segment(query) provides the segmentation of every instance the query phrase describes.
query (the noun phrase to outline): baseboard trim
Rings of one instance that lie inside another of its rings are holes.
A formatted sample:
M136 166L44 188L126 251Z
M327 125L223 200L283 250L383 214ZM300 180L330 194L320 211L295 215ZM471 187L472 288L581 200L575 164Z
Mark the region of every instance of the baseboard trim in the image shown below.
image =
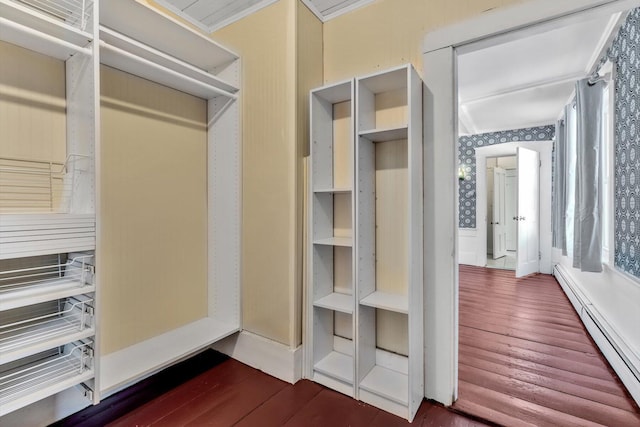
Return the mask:
M241 331L215 343L212 347L216 350L252 367L284 381L293 384L302 378L302 346L293 349L283 344L246 331Z
M630 351L625 351L628 347L619 335L615 333L606 320L595 308L592 303L575 282L569 271L559 263L554 269L554 275L576 311L585 327L634 400L640 405L640 379L637 374L638 366L634 366L635 355Z

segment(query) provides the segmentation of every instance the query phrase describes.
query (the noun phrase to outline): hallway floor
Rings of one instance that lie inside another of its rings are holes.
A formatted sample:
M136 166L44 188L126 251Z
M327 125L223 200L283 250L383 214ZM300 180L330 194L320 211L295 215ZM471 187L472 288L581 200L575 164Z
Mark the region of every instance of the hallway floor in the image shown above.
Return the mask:
M492 254L487 254L487 268L501 269L506 270L515 270L517 261L516 256L516 251L508 251L506 256L501 257L497 259L492 259Z
M455 409L502 425L515 426L573 426L580 427L601 425L614 426L640 426L640 412L587 333L570 303L553 277L541 274L515 280L515 272L460 265L460 298L459 399L454 405Z

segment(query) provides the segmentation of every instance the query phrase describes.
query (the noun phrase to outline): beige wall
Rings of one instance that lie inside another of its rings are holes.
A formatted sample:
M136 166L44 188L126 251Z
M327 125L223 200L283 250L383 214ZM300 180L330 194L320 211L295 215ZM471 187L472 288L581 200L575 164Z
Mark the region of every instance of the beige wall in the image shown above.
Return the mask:
M331 20L324 24L324 82L328 83L358 76L410 62L422 75L422 44L425 34L434 29L481 13L491 9L519 2L524 0L379 0L371 4ZM378 310L377 325L377 346L404 355L407 351L407 317ZM379 245L378 250L382 257L386 253ZM395 256L399 256L401 252L391 252L391 259ZM391 235L401 236L402 232ZM383 246L388 246L386 241Z
M5 42L0 42L0 157L14 157L41 160L64 161L66 156L66 124L65 65L63 61L40 54Z
M481 13L491 9L520 2L525 0L379 0L369 5L331 20L324 25L324 82L331 82L411 62L421 74L422 68L422 55L421 48L424 36L428 32L434 29Z
M214 33L213 38L240 54L242 61L242 80L243 165L242 272L243 329L288 345L295 345L295 335L299 325L295 317L296 258L296 177L297 161L295 110L296 106L295 23L295 4L293 0L281 0Z
M102 306L101 331L102 355L111 353L207 316L207 160L206 101L111 68L103 66L101 70L101 176L102 262L100 268L103 274L100 298Z
M240 54L242 58L243 184L243 206L242 267L243 329L290 346L299 345L301 334L302 280L303 274L302 245L305 193L303 156L308 155L307 104L308 90L321 85L322 81L331 82L410 62L420 71L422 67L421 46L425 34L431 30L481 13L487 10L525 0L381 0L322 24L297 0L281 0L215 32L211 37ZM406 337L400 340L388 343L387 347L397 349L405 347ZM392 329L383 327L380 338L393 336Z

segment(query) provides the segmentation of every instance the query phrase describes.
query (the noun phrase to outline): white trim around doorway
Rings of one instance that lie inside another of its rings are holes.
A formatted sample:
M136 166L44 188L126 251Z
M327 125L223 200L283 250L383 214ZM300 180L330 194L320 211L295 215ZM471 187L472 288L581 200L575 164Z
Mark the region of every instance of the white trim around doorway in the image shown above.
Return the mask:
M424 171L425 187L424 249L425 371L425 396L449 406L458 398L458 264L457 139L458 131L456 49L477 42L496 42L490 38L498 36L508 37L515 31L541 31L537 24L543 24L545 29L563 26L575 19L587 19L601 13L612 14L638 6L638 0L533 0L502 9L487 12L469 20L441 28L426 35L423 44L423 62L425 89L424 98Z

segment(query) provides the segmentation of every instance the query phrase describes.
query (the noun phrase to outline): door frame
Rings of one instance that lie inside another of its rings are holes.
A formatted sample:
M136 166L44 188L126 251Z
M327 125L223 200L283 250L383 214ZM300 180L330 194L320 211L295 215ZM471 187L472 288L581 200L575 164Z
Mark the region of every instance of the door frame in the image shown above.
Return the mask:
M476 259L479 266L486 266L487 262L487 174L486 167L488 158L511 156L516 154L517 147L522 147L539 152L542 164L540 172L540 205L539 230L541 259L540 264L540 273L552 274L552 221L551 217L552 189L551 178L553 141L543 141L531 142L515 141L476 148L476 237ZM543 193L542 188L548 188L548 194Z
M488 209L490 205L490 200L487 196L487 222L491 227L491 236L487 235L486 243L488 252L489 241L492 241L492 256L493 260L503 257L507 255L506 246L506 207L505 203L506 183L506 170L499 166L495 166L492 170L492 185L493 189L492 196L492 214L490 218L488 214ZM496 235L502 234L496 230L502 229L504 236L504 248L497 254L496 245ZM502 221L502 224L496 222L496 197L498 200L498 219ZM501 184L499 179L496 186L496 177L499 177L501 174L503 179ZM491 187L487 186L487 191L484 193L487 194ZM487 234L490 227L486 226ZM488 164L485 168L485 173L487 172ZM501 172L496 171L498 168ZM495 191L497 187L498 192Z
M424 258L425 396L449 406L457 399L458 391L458 231L457 124L458 120L456 50L475 42L495 43L497 37L514 37L513 32L520 30L534 33L560 27L572 22L584 21L602 13L610 14L627 10L637 6L637 0L532 0L505 8L489 11L469 20L450 25L426 34L423 44L424 96L424 210Z

